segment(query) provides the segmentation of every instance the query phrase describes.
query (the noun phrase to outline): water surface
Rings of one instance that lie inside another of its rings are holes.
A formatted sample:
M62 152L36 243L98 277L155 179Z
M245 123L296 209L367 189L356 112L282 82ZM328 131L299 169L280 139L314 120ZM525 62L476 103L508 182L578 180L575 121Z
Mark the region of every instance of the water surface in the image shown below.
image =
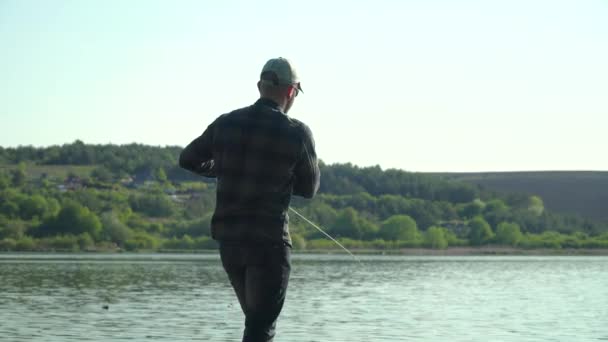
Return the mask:
M447 257L365 256L360 264L348 257L337 255L294 255L292 276L286 304L278 323L277 341L296 342L418 341L608 341L608 257L491 257ZM216 255L118 254L99 255L91 254L58 255L24 254L0 254L0 335L2 341L240 341L243 315Z

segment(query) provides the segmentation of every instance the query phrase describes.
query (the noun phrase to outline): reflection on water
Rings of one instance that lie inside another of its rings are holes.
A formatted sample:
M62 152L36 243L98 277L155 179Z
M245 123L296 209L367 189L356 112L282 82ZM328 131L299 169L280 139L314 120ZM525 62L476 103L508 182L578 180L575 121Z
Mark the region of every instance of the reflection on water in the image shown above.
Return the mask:
M428 257L368 256L361 265L344 256L296 255L286 305L279 321L277 341L535 341L595 341L608 338L608 257ZM2 341L240 341L242 314L216 255L0 255L0 334Z

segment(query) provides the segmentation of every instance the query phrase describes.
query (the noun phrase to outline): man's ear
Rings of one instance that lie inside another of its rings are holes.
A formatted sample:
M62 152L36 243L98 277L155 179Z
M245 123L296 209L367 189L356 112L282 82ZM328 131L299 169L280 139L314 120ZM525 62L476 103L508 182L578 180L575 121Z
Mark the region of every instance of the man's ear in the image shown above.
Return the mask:
M295 97L295 93L296 89L293 87L289 87L288 90L288 95L289 99L291 99Z

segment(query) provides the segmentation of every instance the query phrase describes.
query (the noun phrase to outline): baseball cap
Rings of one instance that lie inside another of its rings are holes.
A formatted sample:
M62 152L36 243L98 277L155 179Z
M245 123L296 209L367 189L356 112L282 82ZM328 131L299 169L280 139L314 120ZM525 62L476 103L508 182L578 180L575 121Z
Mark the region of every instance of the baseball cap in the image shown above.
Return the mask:
M274 58L267 61L262 70L260 77L261 81L270 81L276 85L296 85L297 89L303 92L300 82L295 69L292 64L288 59L281 57L277 58Z

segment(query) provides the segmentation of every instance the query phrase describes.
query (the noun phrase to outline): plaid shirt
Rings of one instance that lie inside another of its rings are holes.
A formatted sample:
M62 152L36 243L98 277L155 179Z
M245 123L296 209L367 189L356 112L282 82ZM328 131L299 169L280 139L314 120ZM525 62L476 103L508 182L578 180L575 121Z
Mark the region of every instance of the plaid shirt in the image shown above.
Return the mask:
M253 105L222 115L209 125L202 135L190 143L181 153L179 163L182 168L207 177L216 177L217 183L216 206L211 225L211 232L214 239L222 241L241 241L278 242L283 241L291 245L288 227L288 210L292 194L311 199L319 188L320 175L312 133L305 124L284 114L276 103L268 99L260 99Z

